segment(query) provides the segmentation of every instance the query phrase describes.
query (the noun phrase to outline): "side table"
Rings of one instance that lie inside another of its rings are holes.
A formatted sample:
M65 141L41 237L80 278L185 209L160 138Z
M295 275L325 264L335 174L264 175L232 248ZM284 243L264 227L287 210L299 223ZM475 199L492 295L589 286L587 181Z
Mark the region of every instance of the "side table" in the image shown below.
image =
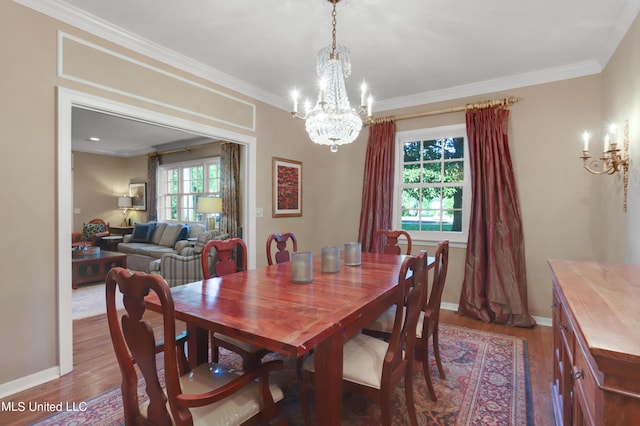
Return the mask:
M101 246L102 249L110 251L117 251L117 244L123 241L123 235L110 235L101 238L102 243Z
M134 226L118 227L114 226L110 226L109 229L110 235L124 235L133 233Z

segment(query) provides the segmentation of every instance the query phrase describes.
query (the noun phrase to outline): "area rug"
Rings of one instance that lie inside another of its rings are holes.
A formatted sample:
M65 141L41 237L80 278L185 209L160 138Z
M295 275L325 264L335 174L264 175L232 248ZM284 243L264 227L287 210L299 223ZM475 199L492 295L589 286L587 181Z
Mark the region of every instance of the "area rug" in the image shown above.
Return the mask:
M72 290L72 306L73 308L72 319L76 320L106 313L105 282L81 286L77 289ZM119 310L123 308L122 297L121 293L116 292L116 304Z
M440 333L440 345L446 380L440 380L435 362L431 362L432 376L439 402L431 402L424 378L417 365L414 374L414 388L419 424L424 425L533 425L533 416L526 340L508 336L441 324ZM76 401L76 407L83 403L84 411L62 412L43 420L35 425L123 425L120 389L118 388L84 402ZM283 372L273 373L271 380L282 387L285 395L284 411L291 425L303 425L298 400L298 386L295 371L295 359L283 358L286 364ZM377 404L357 394L345 394L343 402L343 425L379 425L380 411ZM393 425L409 425L404 395L404 384L400 383L392 397ZM240 360L237 355L221 350L221 362L240 367ZM146 398L142 380L138 387L141 398ZM269 355L272 360L280 355Z

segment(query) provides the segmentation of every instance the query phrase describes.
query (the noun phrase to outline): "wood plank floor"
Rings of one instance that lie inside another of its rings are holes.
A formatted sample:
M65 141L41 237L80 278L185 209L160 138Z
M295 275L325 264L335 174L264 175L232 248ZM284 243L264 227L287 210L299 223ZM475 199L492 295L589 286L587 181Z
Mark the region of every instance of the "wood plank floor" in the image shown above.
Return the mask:
M56 403L61 402L80 403L120 385L120 375L111 344L105 315L98 316L74 321L74 370L61 378L16 394L2 400L28 403L30 401ZM553 424L553 414L549 387L552 377L552 332L550 327L538 326L532 329L526 329L487 324L460 316L452 312L442 311L441 322L491 332L527 338L534 411L535 425L545 426ZM0 411L0 425L25 425L50 415L52 413L34 412L20 412Z

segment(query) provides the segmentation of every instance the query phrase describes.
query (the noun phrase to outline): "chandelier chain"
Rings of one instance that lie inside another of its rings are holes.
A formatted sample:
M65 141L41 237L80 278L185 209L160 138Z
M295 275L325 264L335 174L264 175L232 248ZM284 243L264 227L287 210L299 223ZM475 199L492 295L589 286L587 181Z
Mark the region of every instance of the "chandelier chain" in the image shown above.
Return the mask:
M336 46L337 48L336 39L337 15L336 8L336 1L333 1L332 20L332 54L334 54L335 56Z

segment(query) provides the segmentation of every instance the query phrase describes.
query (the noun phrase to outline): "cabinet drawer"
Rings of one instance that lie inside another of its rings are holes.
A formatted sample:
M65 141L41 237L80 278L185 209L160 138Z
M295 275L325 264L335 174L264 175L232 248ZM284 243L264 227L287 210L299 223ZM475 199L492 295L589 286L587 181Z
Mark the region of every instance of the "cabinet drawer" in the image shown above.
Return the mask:
M567 362L571 365L573 364L575 347L575 337L573 328L564 304L561 304L559 311L558 327L564 344L566 348L568 357Z
M574 364L571 371L573 378L575 395L580 406L585 424L592 425L596 424L595 418L597 402L596 400L600 395L598 392L599 388L589 366L588 358L583 351L580 344L578 344L574 353Z

